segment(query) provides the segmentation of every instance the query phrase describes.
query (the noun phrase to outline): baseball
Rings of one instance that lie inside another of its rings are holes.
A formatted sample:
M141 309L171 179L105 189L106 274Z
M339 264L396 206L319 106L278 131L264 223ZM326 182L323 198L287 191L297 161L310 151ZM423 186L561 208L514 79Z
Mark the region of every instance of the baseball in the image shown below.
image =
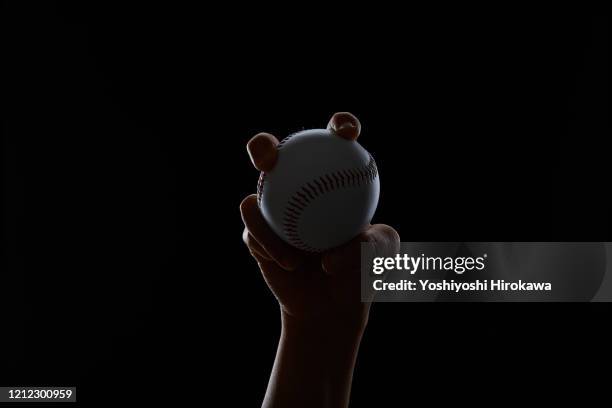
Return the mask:
M258 203L264 218L276 234L288 243L299 249L311 252L321 252L348 242L368 226L373 216L377 206L380 188L377 166L372 156L359 143L341 138L330 130L314 129L297 132L283 139L278 146L278 158L273 170L260 175L257 192Z

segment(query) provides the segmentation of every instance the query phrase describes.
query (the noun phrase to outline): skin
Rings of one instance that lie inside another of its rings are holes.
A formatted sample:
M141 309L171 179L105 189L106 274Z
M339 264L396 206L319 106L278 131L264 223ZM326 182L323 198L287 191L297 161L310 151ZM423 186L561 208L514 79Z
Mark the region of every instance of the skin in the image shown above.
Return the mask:
M256 194L243 199L240 208L245 226L243 240L256 261L268 286L280 305L282 329L276 357L263 404L266 408L279 407L348 407L352 376L361 339L368 321L371 302L360 302L360 246L362 242L372 243L380 256L391 255L399 250L399 236L393 228L384 224L371 225L349 243L321 254L308 254L292 247L280 239L267 225L257 205ZM252 163L257 170L265 172L273 169L276 162L278 139L268 133L259 133L248 142L247 147ZM327 126L338 136L354 141L359 137L361 126L357 118L348 112L340 112L333 115Z

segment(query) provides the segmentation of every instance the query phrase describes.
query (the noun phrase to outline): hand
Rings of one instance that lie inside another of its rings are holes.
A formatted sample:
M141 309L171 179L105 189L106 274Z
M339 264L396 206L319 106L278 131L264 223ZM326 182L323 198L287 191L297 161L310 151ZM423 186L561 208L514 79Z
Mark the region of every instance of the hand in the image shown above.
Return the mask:
M270 228L261 214L255 195L250 195L241 202L241 212L245 227L243 239L258 264L265 280L281 306L282 331L274 366L263 403L265 408L288 407L348 407L353 370L362 334L368 320L370 302L361 302L360 289L360 242L369 242L374 245L377 254L383 255L396 253L399 249L399 236L393 228L385 225L372 225L345 245L320 254L309 254L294 248L280 239ZM262 133L252 138L246 146L256 169L264 172L272 170L276 162L278 140L270 134ZM327 126L335 133L332 137L341 137L354 140L360 135L360 123L351 113L335 113Z
M307 324L314 323L318 325L327 323L334 326L346 324L362 329L367 321L370 304L361 302L360 291L360 242L372 242L376 247L376 252L380 254L397 252L399 245L399 236L393 228L380 224L370 226L358 236L343 246L328 251L322 254L309 254L294 248L280 239L267 224L258 207L255 194L245 198L241 204L241 212L245 227L243 238L252 255L258 263L264 278L270 289L278 300L285 319ZM256 169L265 172L273 169L277 156L278 140L270 134L260 133L252 138L247 145L247 150ZM338 137L354 140L358 138L361 126L356 117L349 113L335 113L329 122L328 127Z

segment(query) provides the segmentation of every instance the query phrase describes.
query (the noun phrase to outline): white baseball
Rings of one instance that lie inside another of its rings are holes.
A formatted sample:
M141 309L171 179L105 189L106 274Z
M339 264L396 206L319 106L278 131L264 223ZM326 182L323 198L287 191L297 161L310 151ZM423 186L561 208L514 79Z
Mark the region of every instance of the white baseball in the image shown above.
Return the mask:
M358 142L344 139L329 130L321 129L313 129L295 133L282 140L278 146L278 159L272 171L265 173L261 173L258 186L258 202L263 215L270 226L282 239L297 248L311 252L320 252L347 242L364 230L371 221L377 206L380 188L378 172L374 159Z

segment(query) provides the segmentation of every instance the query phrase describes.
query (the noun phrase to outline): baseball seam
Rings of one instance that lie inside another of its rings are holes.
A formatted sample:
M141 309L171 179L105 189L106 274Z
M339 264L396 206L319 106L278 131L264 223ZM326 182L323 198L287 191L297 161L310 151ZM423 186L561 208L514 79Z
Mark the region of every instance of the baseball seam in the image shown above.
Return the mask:
M258 182L257 189L257 202L260 207L261 207L261 198L263 194L263 191L265 179L265 173L261 172ZM284 144L286 143L297 134L297 132L292 134L291 134L281 140L277 146L276 146L278 150L281 150Z
M376 179L378 172L376 164L370 153L368 164L362 167L340 170L330 173L325 174L302 185L289 199L285 208L283 219L283 231L291 244L300 249L310 252L319 252L320 250L306 244L302 239L298 231L298 225L300 218L307 207L315 200L319 197L328 193L342 188L351 187L356 187L370 184ZM260 181L261 188L258 188L258 201L261 202L261 196L263 193L263 184L265 177L262 173Z
M282 139L276 147L278 148L276 149L281 149L283 146L285 144L296 135L299 133L297 132L292 134L291 134L286 137Z

